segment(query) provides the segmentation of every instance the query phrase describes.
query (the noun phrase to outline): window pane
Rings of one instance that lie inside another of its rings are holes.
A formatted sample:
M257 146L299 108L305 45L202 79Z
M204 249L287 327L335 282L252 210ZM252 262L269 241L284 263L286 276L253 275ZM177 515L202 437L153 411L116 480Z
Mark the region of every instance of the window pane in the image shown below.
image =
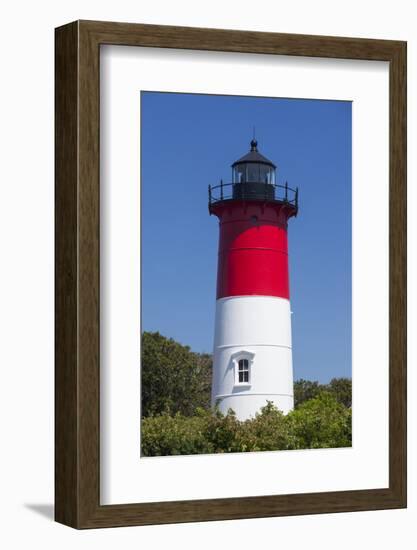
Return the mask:
M259 173L259 164L248 164L248 181L251 182L258 182L260 174Z
M241 359L238 364L239 370L240 371L248 370L249 366L249 363L247 359Z
M238 383L249 383L249 360L247 359L240 359L238 362Z
M270 167L266 165L260 165L260 176L259 181L263 183L270 183Z
M234 168L234 183L239 183L241 182L243 178L243 174L242 167L240 166Z

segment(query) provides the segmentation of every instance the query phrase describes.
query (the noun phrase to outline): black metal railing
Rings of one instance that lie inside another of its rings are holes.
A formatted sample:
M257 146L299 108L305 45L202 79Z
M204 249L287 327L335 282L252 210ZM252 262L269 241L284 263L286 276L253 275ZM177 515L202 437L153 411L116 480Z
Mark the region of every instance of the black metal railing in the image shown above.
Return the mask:
M219 185L214 186L208 185L208 192L209 206L221 201L232 200L248 200L273 201L290 204L298 211L298 188L290 188L286 182L285 185L254 182L234 183L230 183L224 184L222 180Z

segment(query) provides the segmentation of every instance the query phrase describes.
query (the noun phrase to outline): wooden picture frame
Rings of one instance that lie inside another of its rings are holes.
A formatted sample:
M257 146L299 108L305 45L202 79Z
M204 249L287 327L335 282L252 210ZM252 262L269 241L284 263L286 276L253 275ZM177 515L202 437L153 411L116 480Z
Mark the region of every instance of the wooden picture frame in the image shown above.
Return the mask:
M55 520L75 528L91 528L308 514L401 508L406 506L406 96L406 42L394 41L253 32L89 21L78 21L56 28L56 278L55 463ZM390 107L389 152L389 441L389 488L378 489L185 501L100 505L99 490L100 401L99 310L99 201L99 66L100 46L106 44L281 55L387 61L389 65Z

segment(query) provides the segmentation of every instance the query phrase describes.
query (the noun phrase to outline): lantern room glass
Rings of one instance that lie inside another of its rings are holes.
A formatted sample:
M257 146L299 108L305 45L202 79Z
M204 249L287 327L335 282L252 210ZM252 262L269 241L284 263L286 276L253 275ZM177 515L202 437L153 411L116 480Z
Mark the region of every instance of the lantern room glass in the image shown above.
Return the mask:
M265 183L273 185L275 184L275 169L271 166L267 164L250 162L252 163L242 163L238 164L233 167L233 183Z

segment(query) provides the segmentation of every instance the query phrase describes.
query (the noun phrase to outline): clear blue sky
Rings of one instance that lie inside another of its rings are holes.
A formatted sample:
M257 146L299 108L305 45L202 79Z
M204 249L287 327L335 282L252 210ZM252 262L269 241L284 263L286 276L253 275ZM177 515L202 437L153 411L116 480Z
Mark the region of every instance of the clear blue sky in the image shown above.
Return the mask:
M213 339L218 233L217 219L207 213L207 186L231 180L231 164L248 151L254 125L259 151L276 163L278 184L287 181L291 187L299 187L299 216L289 221L289 256L292 317L294 377L326 382L336 376L351 376L351 102L141 92L142 258L142 330L157 331L201 352L211 352Z

